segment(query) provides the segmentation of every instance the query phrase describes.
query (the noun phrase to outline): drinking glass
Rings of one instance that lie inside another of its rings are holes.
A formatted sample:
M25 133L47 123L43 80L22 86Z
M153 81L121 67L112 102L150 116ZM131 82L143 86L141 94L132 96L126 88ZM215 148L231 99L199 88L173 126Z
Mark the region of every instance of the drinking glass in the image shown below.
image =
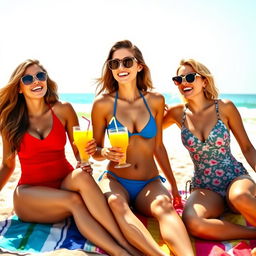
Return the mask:
M90 155L86 153L85 148L87 144L93 137L93 133L91 129L82 128L79 126L74 126L73 128L73 132L74 142L76 146L78 149L81 161L81 166L86 166L91 164L93 163L89 161Z
M110 142L113 148L114 147L119 147L122 149L121 153L122 151L125 155L124 158L122 158L116 166L113 167L118 168L123 168L131 166L131 164L126 162L126 153L129 142L129 140L128 131L126 127L120 127L116 128L108 129L108 133Z

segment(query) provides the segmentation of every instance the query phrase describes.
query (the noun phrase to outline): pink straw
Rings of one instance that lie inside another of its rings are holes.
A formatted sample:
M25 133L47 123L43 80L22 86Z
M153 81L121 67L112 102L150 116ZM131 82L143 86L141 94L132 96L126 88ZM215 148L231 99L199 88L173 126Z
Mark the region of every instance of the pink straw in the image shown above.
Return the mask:
M87 131L88 129L89 131L90 124L90 120L84 116L81 117L86 120L88 123Z

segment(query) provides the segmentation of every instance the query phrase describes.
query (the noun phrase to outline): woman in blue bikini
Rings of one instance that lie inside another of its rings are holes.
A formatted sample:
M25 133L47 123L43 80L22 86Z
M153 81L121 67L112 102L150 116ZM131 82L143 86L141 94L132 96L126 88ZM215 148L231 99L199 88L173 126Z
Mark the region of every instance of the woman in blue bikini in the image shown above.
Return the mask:
M165 128L175 123L181 130L181 137L183 145L187 148L192 160L194 164L194 173L191 183L191 194L185 206L183 213L183 219L189 232L193 235L203 239L222 240L248 238L256 238L256 187L255 183L241 163L236 160L231 153L230 148L230 129L238 142L245 157L252 168L256 171L256 151L249 139L244 128L239 112L231 101L227 100L217 100L218 94L213 78L209 70L202 64L192 59L187 60L182 60L177 70L177 75L173 79L183 97L186 104L181 104L170 107L165 115L163 124ZM227 205L232 210L242 214L245 218L253 227L248 228L244 226L233 224L224 220L217 219L225 210Z
M155 157L172 187L172 194L174 198L179 198L176 182L171 169L166 151L162 141L162 122L164 110L164 99L162 95L148 91L152 88L150 72L139 49L129 41L119 41L111 48L103 70L103 75L99 80L100 92L105 92L94 103L92 111L92 118L94 137L98 147L93 157L97 160L110 160L106 170L100 178L100 186L107 198L113 213L124 235L130 243L146 255L166 255L161 249L141 222L134 214L130 208L131 205L142 214L155 217L159 222L162 237L176 255L185 256L194 255L190 241L184 225L174 209L172 204L172 200L167 189L163 186L164 178L159 173L154 157ZM104 139L106 130L113 128L115 124L110 120L115 117L117 127L125 126L129 131L129 145L127 151L127 160L132 166L118 169L114 167L124 156L120 148L104 148Z

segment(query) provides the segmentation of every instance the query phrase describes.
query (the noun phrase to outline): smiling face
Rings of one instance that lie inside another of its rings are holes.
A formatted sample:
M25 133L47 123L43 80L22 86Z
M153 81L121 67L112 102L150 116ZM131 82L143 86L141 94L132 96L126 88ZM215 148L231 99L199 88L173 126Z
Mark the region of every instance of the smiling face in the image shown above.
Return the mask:
M203 90L205 86L205 83L202 77L200 76L195 76L195 78L194 82L190 83L187 82L183 79L182 83L179 85L178 86L180 93L187 99L189 99L197 95L201 94L205 95L204 94ZM183 65L179 68L177 76L178 75L179 76L185 77L188 74L192 73L196 73L194 69L189 65Z
M21 80L20 83L20 93L23 93L24 97L33 99L36 98L40 98L44 97L47 91L47 80L45 81L40 81L37 79L35 77L38 72L43 72L43 71L38 65L34 64L27 68L23 76L24 77L25 75L29 75L33 76L34 80L31 84L27 85L25 85Z
M129 68L124 67L122 63L120 63L120 66L116 69L111 71L115 79L119 84L123 84L136 82L137 71L138 72L142 70L142 65L138 64L136 60L134 58L133 65ZM115 59L122 60L127 57L134 57L132 53L129 49L125 48L124 48L116 50L113 54L112 59Z

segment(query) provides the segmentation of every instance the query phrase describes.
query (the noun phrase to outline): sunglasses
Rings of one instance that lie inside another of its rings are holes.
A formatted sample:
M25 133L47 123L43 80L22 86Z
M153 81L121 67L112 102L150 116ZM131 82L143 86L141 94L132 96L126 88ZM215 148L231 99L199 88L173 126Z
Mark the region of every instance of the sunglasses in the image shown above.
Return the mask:
M193 83L195 80L196 76L201 76L200 74L196 73L190 73L184 76L178 76L172 77L172 79L175 85L179 85L183 83L181 82Z
M39 71L41 72L39 72L33 76L34 75L26 75L21 78L21 80L24 85L28 85L32 84L35 80L36 78L39 81L46 81L47 77L47 73L45 72Z
M107 64L109 68L109 69L114 70L119 68L122 62L122 65L126 68L131 68L133 65L135 60L136 61L137 61L135 57L126 57L121 60L119 59L113 59L108 61Z

